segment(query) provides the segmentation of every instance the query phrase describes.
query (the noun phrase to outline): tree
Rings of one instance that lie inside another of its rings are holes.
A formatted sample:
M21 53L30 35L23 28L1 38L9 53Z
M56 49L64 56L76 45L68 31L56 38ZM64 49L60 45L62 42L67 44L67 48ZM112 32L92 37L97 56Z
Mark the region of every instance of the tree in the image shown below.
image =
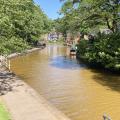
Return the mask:
M0 40L1 54L6 50L7 53L16 52L17 50L20 51L20 47L22 51L24 47L24 50L28 46L34 45L40 38L41 35L49 31L51 22L41 9L40 6L35 5L33 1L34 0L10 0L4 1L6 0L0 0L0 38L1 36ZM17 46L19 47L16 47Z
M75 2L72 0L64 0L64 2L60 12L63 16L63 18L61 18L61 22L64 18L67 21L64 27L65 30L69 30L73 32L75 31L84 32L88 32L88 33L92 31L93 34L93 29L99 30L99 28L104 27L109 29L113 32L112 33L107 35L105 34L100 34L95 37L92 41L92 42L82 39L80 41L78 45L77 46L77 57L90 64L91 65L96 66L100 66L106 69L108 69L112 71L116 71L120 72L120 31L118 31L119 26L120 22L120 0L87 0L75 1Z
M71 16L70 19L66 19L70 22L68 23L74 23L70 25L73 27L70 27L75 29L73 30L83 30L87 28L89 29L90 28L98 27L102 25L107 27L114 32L116 32L118 29L118 24L120 20L120 14L119 16L120 10L120 1L118 0L98 0L100 1L94 0L83 0L79 1L79 0L74 1L70 0L64 0L64 3L61 9L61 15L62 13L64 17Z

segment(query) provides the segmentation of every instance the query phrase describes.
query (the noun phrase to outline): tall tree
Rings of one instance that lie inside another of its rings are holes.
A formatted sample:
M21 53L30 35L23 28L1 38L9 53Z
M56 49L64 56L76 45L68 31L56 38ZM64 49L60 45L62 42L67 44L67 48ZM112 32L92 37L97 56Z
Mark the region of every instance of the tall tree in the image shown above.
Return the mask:
M34 0L10 0L4 1L6 0L0 0L0 53L3 53L5 50L8 54L8 52L14 52L22 50L28 46L33 45L38 41L41 35L47 32L50 28L50 21L41 9L39 5L38 7L33 1Z
M66 17L69 22L69 24L69 26L73 26L70 28L74 28L76 30L83 30L87 28L89 29L90 28L96 27L102 25L106 26L111 30L114 32L116 32L118 28L118 24L120 20L120 14L119 16L120 10L120 1L118 0L98 0L100 1L94 0L74 0L76 1L68 0L64 0L64 3L61 9L61 14L63 14L65 18ZM70 16L69 19L68 19L68 15ZM72 24L70 24L70 23L74 23Z

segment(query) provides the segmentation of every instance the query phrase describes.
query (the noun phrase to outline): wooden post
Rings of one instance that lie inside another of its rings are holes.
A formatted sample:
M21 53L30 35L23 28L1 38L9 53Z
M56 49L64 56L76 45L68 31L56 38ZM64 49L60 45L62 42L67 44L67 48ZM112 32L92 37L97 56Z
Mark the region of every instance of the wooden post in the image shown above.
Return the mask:
M10 60L8 60L8 68L10 72L11 65L10 64Z

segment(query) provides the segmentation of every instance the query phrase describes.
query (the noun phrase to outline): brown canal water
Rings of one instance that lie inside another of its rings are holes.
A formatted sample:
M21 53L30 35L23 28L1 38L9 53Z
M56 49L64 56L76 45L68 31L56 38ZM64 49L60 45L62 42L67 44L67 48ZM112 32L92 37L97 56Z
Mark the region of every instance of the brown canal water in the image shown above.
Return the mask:
M11 61L12 66L12 70L19 76L27 83L37 91L38 91L40 95L44 96L48 101L64 113L73 120L103 120L102 116L103 116L104 113L109 115L110 117L111 115L112 120L120 120L120 76L118 76L98 71L88 68L83 64L78 62L75 58L70 58L69 55L69 48L61 46L49 46L43 50L34 52L30 54L24 56L18 57L12 60Z

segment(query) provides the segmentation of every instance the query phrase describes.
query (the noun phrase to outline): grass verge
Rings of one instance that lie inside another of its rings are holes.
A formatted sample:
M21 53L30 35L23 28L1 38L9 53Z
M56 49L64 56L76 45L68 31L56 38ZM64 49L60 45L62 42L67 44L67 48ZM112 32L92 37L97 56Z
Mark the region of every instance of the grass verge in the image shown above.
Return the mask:
M9 113L5 108L5 107L1 102L0 105L0 120L12 120L10 118L10 114Z

